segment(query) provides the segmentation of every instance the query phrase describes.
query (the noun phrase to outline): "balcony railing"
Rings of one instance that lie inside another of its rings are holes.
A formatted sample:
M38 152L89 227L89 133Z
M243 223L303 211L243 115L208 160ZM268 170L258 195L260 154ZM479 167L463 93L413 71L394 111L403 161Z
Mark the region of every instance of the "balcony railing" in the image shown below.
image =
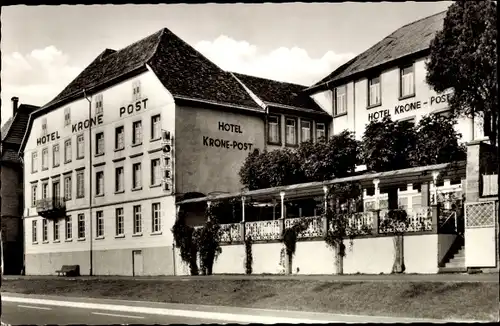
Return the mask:
M38 200L36 204L37 212L40 216L47 218L56 218L63 217L66 209L64 197L50 197L44 199Z

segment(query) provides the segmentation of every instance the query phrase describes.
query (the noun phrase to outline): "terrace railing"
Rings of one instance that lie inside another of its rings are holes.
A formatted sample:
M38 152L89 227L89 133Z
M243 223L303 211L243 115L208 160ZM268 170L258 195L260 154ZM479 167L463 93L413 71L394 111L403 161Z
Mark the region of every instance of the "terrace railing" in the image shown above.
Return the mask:
M311 217L305 217L291 218L285 219L285 228L290 228L295 224L300 221L304 221L305 220L309 222L306 230L298 234L298 238L309 238L320 237L324 235L324 216L313 216Z
M242 241L242 223L233 223L229 224L221 224L220 227L220 239L222 243L229 243Z
M245 222L245 237L251 237L253 241L268 240L280 240L282 231L279 220L272 220L268 221Z

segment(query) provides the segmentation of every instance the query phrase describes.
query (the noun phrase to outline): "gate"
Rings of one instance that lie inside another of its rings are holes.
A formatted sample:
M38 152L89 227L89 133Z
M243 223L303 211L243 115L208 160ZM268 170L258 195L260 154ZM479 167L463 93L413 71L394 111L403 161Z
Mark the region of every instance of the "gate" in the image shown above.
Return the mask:
M481 202L465 203L465 230L464 234L465 244L465 267L496 267L497 260L498 246L497 236L498 232L498 202L494 201L485 201Z

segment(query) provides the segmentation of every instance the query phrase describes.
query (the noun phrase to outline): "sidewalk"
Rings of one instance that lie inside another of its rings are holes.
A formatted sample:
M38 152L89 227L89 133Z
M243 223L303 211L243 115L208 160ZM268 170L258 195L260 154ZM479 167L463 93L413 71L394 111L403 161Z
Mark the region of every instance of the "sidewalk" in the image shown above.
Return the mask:
M369 275L354 274L356 275L240 275L222 274L207 276L145 276L141 277L123 276L82 276L75 278L82 280L102 279L105 280L131 280L178 281L201 280L252 280L256 279L261 280L310 280L336 282L434 282L499 282L499 273L480 273L478 274L395 274ZM26 276L4 275L2 280L45 279L67 279L69 278L52 275L42 276Z

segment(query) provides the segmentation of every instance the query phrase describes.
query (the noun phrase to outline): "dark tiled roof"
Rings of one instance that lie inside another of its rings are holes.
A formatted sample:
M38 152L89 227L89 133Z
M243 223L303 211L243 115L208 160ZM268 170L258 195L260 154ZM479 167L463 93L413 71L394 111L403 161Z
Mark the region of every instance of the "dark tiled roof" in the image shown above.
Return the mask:
M436 33L442 29L446 11L444 11L406 25L400 28L364 52L354 58L350 61L338 68L332 73L315 84L311 88L327 82L331 82L348 77L352 75L411 54L413 54L429 48L430 44Z
M240 84L228 73L221 69L188 44L167 29L163 29L118 51L107 49L103 52L57 96L44 107L49 107L59 102L67 99L79 93L115 80L118 82L120 77L128 73L132 73L140 68L145 69L147 63L165 87L173 94L174 98L185 98L215 103L249 107L253 109L260 109Z
M232 74L237 78L251 91L266 104L271 106L278 105L293 107L312 111L326 113L312 98L302 93L306 86L291 83L283 82L237 73Z
M18 108L8 127L6 126L8 122L4 126L2 129L2 142L8 143L20 146L28 125L29 117L31 113L40 107L25 104L21 104Z
M4 124L1 128L1 129L0 133L1 137L2 142L7 135L7 133L11 126L13 119L11 116Z

